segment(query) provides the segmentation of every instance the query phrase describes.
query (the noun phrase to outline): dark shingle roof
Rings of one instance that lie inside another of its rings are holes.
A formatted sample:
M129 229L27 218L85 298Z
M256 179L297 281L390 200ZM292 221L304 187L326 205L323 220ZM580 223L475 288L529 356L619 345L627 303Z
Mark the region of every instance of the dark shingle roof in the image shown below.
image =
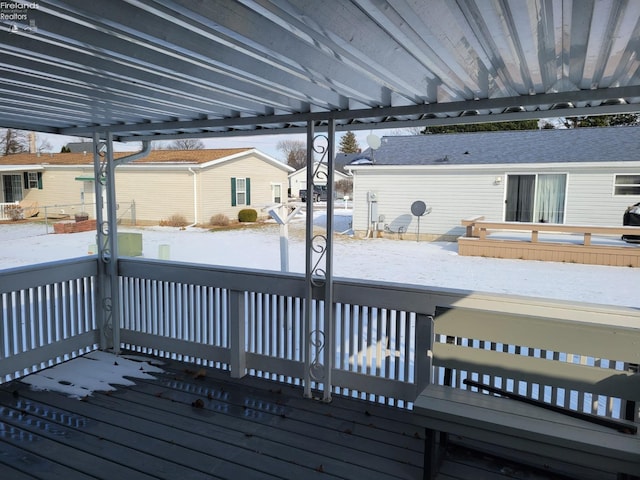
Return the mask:
M474 165L491 164L626 161L640 161L640 127L628 127L557 129L522 131L511 131L383 137L380 148L374 152L375 165ZM368 149L363 155L369 156Z

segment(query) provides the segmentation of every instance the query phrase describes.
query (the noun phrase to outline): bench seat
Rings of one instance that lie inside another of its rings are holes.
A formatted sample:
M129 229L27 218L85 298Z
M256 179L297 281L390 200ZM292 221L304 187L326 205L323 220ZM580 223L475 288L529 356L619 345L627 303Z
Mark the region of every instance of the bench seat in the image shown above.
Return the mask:
M640 435L625 433L603 426L507 398L438 385L429 385L420 394L414 403L414 409L419 423L432 432L443 432L549 458L563 461L599 470L632 475L640 475ZM431 478L433 458L426 458L433 454L433 448L429 447L425 451L425 478ZM626 424L634 425L632 421Z

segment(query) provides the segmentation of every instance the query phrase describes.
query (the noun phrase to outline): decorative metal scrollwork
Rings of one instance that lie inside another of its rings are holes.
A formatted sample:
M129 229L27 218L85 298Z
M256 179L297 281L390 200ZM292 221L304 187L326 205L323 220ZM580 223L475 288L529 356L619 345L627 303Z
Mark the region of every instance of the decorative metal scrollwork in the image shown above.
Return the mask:
M326 254L327 238L325 235L319 234L313 237L311 243L311 250L315 253L319 254L318 257L314 263L311 274L311 282L314 286L319 287L325 285L326 275L325 269L321 267L322 262Z
M309 373L312 379L319 382L323 381L326 375L324 365L320 359L325 346L325 336L323 331L317 329L310 332L309 336L310 344L312 348L312 358Z
M103 186L105 186L107 182L107 159L105 159L101 162L100 166L99 175L97 181Z
M103 335L107 340L111 339L113 331L113 322L112 301L111 297L107 296L102 299L102 307L105 315L104 320Z

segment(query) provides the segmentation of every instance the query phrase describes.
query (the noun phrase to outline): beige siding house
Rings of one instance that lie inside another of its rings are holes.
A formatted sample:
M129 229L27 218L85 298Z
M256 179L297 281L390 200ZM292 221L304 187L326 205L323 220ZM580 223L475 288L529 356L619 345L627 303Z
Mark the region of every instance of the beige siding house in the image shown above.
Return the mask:
M190 223L207 224L213 215L223 214L234 220L242 208L254 208L262 218L268 216L262 209L266 206L285 201L289 175L294 169L252 148L238 149L211 149L180 151L174 150L153 150L149 156L131 163L120 165L116 170L116 196L121 209L135 205L135 214L126 218L135 218L137 223L157 223L174 215L182 215ZM0 174L2 178L1 202L18 202L26 208L46 207L49 212L72 214L82 209L82 204L90 205L85 209L94 216L95 186L92 155L88 153L61 153L57 154L19 154L0 158ZM116 154L116 158L129 155L125 152Z

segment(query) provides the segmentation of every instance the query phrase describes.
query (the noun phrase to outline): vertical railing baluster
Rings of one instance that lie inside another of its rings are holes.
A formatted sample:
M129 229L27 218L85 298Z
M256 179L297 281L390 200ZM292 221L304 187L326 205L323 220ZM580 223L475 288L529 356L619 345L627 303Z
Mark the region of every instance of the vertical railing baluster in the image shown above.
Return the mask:
M229 312L230 334L231 360L231 378L242 378L246 373L246 363L245 340L246 331L245 326L245 319L246 313L244 292L232 290L229 296Z

